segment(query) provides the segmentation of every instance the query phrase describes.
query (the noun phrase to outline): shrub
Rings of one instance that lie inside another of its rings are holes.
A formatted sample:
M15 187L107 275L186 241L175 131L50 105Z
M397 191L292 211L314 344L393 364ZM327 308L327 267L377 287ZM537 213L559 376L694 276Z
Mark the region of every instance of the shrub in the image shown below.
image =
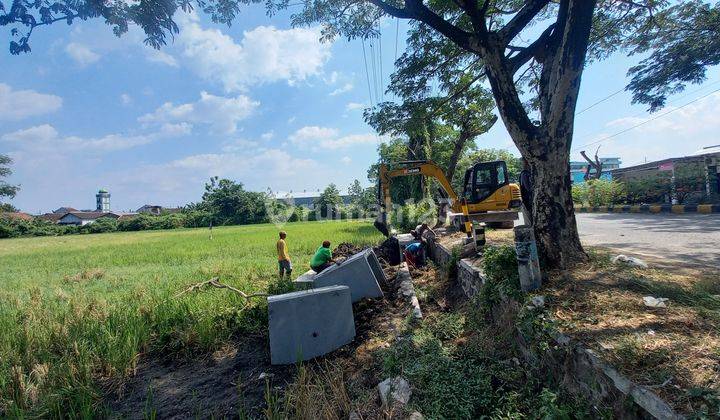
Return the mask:
M98 218L95 222L80 227L78 231L85 233L100 233L113 232L117 231L118 227L118 221L112 218L108 217Z
M634 204L653 203L666 202L671 190L671 185L670 172L664 171L651 176L645 177L628 179L624 181L626 188L626 201Z
M184 217L184 226L189 228L200 227L208 227L212 221L212 217L211 212L199 210L183 213Z
M614 204L618 204L624 201L627 196L626 188L624 184L615 180L597 179L599 180L589 180L583 183L573 185L572 190L573 201L582 204L587 204L590 206L605 206Z
M394 208L392 212L391 221L394 227L400 231L405 232L412 230L418 225L424 222L434 226L436 220L437 208L432 201L422 201L416 204L414 203L408 203L404 205Z

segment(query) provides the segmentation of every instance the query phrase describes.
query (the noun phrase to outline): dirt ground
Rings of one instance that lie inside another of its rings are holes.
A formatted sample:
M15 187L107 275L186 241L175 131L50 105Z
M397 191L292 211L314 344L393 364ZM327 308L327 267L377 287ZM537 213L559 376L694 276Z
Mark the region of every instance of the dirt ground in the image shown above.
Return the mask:
M110 407L116 418L141 419L156 417L166 419L183 419L193 417L235 417L243 410L254 418L261 415L261 409L264 403L265 381L261 374L269 375L274 385L282 387L292 378L292 366L271 366L266 337L258 336L227 344L221 349L211 354L199 358L183 360L164 360L158 355L150 356L139 364L136 375L112 393Z
M580 266L566 273L549 272L550 282L543 292L549 297L548 302L563 331L583 342L636 382L651 389L682 413L701 413L706 410L717 413L720 393L720 275L717 270L703 270L682 267L662 268L649 260L650 269L634 268L610 264L610 254L600 249L590 249L592 256L590 264ZM663 297L669 299L667 308L649 308L643 302L643 296Z
M591 262L565 272L548 272L542 293L548 297L548 304L563 332L580 340L637 383L646 386L671 404L678 412L717 415L720 411L720 270L681 266L662 260L645 260L650 265L648 269L611 264L611 251L597 247L590 247ZM487 245L513 245L513 230L486 230ZM643 302L643 296L663 297L669 299L668 308L648 308ZM440 237L440 243L449 247L460 243L465 236L461 231Z
M107 401L114 418L142 419L154 417L176 419L192 417L237 418L243 413L250 418L264 417L267 404L266 380L273 392L283 393L297 380L298 369L294 366L271 366L267 334L234 340L212 354L184 360L168 360L156 354L142 356L135 375L124 383L105 384ZM396 292L399 285L395 283L397 267L390 266L381 260L388 282L381 285L385 294L384 298L361 301L353 305L357 335L353 342L325 356L305 363L308 369L322 371L331 366L342 371L350 389L365 390L366 396L354 404L352 409L364 418L376 418L389 416L381 408L375 387L379 381L372 354L379 349L387 346L403 331L410 305ZM351 244L340 244L333 252L334 256L345 257L361 250ZM420 276L436 277L434 270L425 269Z

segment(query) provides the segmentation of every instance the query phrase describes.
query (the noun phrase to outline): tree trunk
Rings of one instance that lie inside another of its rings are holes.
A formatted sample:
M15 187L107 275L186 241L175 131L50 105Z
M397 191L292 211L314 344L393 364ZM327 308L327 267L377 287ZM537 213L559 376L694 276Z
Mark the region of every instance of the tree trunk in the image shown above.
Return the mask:
M450 157L446 171L446 178L451 184L456 170L457 164L467 141L470 138L463 132L461 132L457 140L455 141L453 150Z
M544 263L551 267L565 268L577 262L587 261L587 257L581 245L577 229L571 192L571 182L569 168L569 159L567 153L559 149L550 149L540 156L533 156L528 158L533 178L533 198L532 209L535 234L540 254L544 257Z

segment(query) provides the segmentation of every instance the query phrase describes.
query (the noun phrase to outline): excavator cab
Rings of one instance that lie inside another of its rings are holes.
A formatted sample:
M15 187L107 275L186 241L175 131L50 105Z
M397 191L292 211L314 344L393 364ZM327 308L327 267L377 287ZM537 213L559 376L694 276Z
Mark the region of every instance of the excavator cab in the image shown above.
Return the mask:
M503 161L493 161L491 162L482 162L476 164L465 172L463 196L469 204L473 204L483 202L489 198L497 191L509 184L506 163Z

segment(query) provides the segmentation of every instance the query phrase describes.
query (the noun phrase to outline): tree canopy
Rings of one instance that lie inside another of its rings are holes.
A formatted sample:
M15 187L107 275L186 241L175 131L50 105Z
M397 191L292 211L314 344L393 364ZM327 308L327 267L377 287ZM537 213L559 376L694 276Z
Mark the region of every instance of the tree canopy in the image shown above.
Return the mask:
M0 199L6 197L11 199L15 197L15 196L19 190L19 186L12 185L1 179L8 176L12 174L12 171L9 166L12 164L12 159L6 155L0 154ZM7 209L14 208L14 207L8 205Z
M257 192L245 191L242 184L228 179L221 179L215 175L205 184L205 191L202 197L202 202L194 206L196 210L206 211L210 213L216 224L245 224L262 223L266 221L267 217L265 206L265 194Z

